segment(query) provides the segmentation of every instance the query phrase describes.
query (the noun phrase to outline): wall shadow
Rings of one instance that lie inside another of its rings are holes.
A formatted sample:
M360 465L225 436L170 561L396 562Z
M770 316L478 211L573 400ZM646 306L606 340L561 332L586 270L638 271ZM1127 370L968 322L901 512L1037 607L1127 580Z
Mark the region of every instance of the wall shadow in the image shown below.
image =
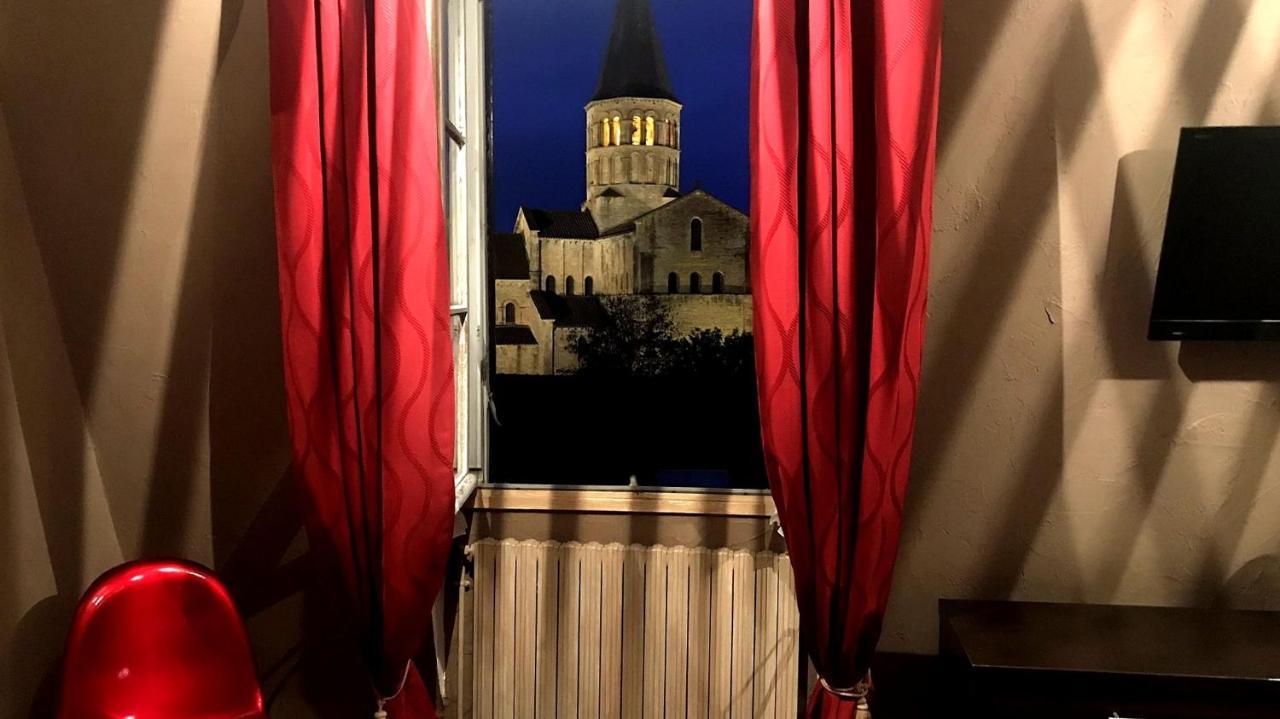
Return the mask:
M81 397L92 396L107 309L116 279L123 228L130 209L142 135L151 93L158 44L170 0L83 3L72 0L46 0L34 3L5 3L0 31L0 87L17 165L27 190L27 203Z
M1243 382L1248 381L1276 381L1280 376L1280 343L1272 342L1182 342L1178 350L1177 363L1185 376L1194 382L1215 381Z
M1248 561L1221 584L1211 605L1218 608L1275 611L1280 610L1280 554L1262 554Z

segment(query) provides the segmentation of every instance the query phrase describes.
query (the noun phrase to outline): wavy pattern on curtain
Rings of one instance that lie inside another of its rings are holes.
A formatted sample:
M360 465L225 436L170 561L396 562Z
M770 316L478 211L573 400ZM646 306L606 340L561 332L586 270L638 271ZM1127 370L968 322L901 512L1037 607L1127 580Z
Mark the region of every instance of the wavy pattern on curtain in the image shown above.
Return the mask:
M940 59L941 0L756 0L752 79L752 278L759 395L768 475L793 564L804 642L822 680L809 702L810 717L854 717L869 687L868 671L889 595L907 482L923 342Z
M453 525L454 401L446 242L440 191L437 114L422 0L272 0L269 5L272 131L285 378L294 467L307 496L309 540L342 589L378 698L395 697L385 708L395 716L435 716L413 659L428 638L430 607L441 585Z

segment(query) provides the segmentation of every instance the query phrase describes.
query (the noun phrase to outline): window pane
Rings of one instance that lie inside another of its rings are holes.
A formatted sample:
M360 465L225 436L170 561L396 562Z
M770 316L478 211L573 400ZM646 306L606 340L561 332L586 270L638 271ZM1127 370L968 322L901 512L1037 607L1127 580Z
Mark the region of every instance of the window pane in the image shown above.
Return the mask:
M446 191L449 197L447 222L449 237L450 282L451 286L450 301L453 306L467 306L468 243L469 221L467 186L466 149L449 140L448 145L448 167L449 177Z
M469 469L468 443L469 414L470 404L468 400L469 396L470 374L467 370L468 366L468 345L465 319L466 314L452 316L452 335L454 344L456 417L455 474L459 474Z
M464 0L447 0L445 52L446 51L448 62L446 77L446 92L449 99L448 108L448 118L457 129L464 130L466 126L466 60L466 50Z

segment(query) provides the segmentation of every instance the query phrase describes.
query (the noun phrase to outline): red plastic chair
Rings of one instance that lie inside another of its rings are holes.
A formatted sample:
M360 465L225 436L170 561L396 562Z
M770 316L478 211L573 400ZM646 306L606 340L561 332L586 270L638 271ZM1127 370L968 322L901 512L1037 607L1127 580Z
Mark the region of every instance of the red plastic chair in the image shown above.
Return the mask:
M228 592L209 570L191 563L167 560L133 562L114 568L98 579L83 597L75 614L64 657L58 719L202 719L261 718L266 717L245 630Z

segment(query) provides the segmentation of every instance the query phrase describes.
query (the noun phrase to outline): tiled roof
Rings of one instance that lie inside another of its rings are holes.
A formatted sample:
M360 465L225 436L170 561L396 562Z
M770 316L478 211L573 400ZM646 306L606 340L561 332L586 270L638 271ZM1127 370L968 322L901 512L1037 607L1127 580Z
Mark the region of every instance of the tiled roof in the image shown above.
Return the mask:
M530 279L529 260L524 237L519 234L496 233L491 235L489 248L490 260L490 268L492 279L526 280Z
M596 91L593 101L621 97L634 97L676 99L671 89L660 42L657 35L649 0L619 0L615 15L609 42Z
M576 239L593 239L599 236L598 229L594 220L589 212L580 210L546 210L522 206L521 211L531 229L538 231L542 237Z
M603 319L605 310L596 296L573 295L568 296L551 293L541 290L531 291L530 296L542 320L554 320L559 327L596 327Z
M526 325L508 325L500 324L493 327L493 337L496 345L536 345L537 341L531 329Z

